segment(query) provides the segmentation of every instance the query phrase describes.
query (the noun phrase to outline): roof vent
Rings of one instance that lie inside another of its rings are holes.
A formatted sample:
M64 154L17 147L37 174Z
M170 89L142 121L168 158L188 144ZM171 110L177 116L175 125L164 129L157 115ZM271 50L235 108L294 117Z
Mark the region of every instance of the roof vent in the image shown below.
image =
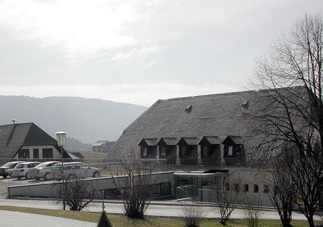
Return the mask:
M192 110L192 105L188 105L190 106L186 107L185 112L190 113Z
M248 100L244 102L239 106L244 109L248 109L249 105L249 100Z

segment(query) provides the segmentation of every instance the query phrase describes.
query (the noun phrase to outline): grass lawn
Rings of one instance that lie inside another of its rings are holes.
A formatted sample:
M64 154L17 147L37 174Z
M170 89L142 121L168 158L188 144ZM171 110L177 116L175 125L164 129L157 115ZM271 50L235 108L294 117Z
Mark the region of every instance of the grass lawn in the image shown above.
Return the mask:
M9 206L0 206L0 210L4 210L22 212L37 214L53 216L73 219L90 222L97 223L100 217L100 213L83 212L56 210L29 208ZM132 226L143 227L153 226L168 227L184 226L184 222L178 218L156 218L150 217L145 221L136 221L134 222L121 215L116 215L108 214L109 221L116 227L128 227ZM200 226L203 227L213 227L222 226L217 219L205 219ZM261 220L261 226L265 227L277 226L277 227L281 226L279 220ZM229 221L227 226L232 227L247 226L246 220L233 220ZM293 221L292 224L295 227L304 227L308 226L307 221Z

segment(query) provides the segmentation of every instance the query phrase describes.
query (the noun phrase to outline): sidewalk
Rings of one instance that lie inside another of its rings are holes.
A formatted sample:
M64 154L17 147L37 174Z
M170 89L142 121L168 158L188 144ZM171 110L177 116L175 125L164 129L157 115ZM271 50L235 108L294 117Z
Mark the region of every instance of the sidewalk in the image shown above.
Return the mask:
M41 215L25 213L21 212L7 211L0 210L1 222L1 226L4 227L13 227L17 226L22 227L39 227L37 226L46 227L54 227L52 226L59 227L73 226L84 227L94 227L98 225L95 223L86 222L70 219Z
M152 201L146 212L146 216L173 217L178 217L182 216L182 204L176 200L165 200L163 201ZM56 202L52 200L36 199L32 199L25 198L23 199L0 199L0 205L5 206L5 205L12 206L25 207L29 207L43 209L62 209L61 205ZM106 213L117 214L122 214L124 213L122 205L122 201L118 200L105 200ZM205 218L220 218L219 210L217 208L204 203L200 204L198 203L192 205L199 206ZM262 219L279 219L277 212L273 209L265 209L260 211ZM102 200L97 200L86 207L85 207L84 211L95 212L101 212L102 206ZM230 218L240 219L245 218L245 215L243 209L235 209L232 214ZM293 220L306 220L305 216L299 212L295 211L293 213ZM318 216L314 219L321 220ZM191 205L191 203L186 203L187 205Z

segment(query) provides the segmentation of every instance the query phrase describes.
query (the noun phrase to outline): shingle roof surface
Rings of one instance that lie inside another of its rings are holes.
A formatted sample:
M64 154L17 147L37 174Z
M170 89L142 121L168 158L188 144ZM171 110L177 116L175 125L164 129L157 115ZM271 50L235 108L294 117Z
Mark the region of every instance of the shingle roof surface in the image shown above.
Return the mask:
M262 137L255 132L259 126L256 122L252 122L251 113L255 113L260 107L266 104L262 96L262 91L246 91L240 92L210 95L192 97L178 98L166 100L159 100L125 129L124 133L120 137L111 151L108 155L106 159L115 158L121 154L125 154L134 149L139 151L138 145L142 138L158 138L159 140L163 137L167 138L171 137L179 139L183 137L197 137L199 142L205 136L218 136L221 143L228 135L241 136L250 148L259 144ZM192 106L191 112L185 111L188 106ZM248 106L243 104L248 103Z

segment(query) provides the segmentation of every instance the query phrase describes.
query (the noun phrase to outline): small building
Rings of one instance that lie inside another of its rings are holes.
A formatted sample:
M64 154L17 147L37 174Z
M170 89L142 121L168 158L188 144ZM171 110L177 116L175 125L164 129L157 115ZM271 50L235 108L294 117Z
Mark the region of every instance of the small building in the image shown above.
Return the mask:
M61 150L63 153L63 158L68 160L72 159L68 152L67 153L65 149L61 149L58 145L57 141L40 128L34 123L13 123L15 124L4 125L0 126L0 163L2 164L11 160L41 161L57 160L61 160Z
M92 145L92 151L95 152L100 152L107 153L111 150L115 143L116 142L110 142L107 140L100 140L98 141Z

